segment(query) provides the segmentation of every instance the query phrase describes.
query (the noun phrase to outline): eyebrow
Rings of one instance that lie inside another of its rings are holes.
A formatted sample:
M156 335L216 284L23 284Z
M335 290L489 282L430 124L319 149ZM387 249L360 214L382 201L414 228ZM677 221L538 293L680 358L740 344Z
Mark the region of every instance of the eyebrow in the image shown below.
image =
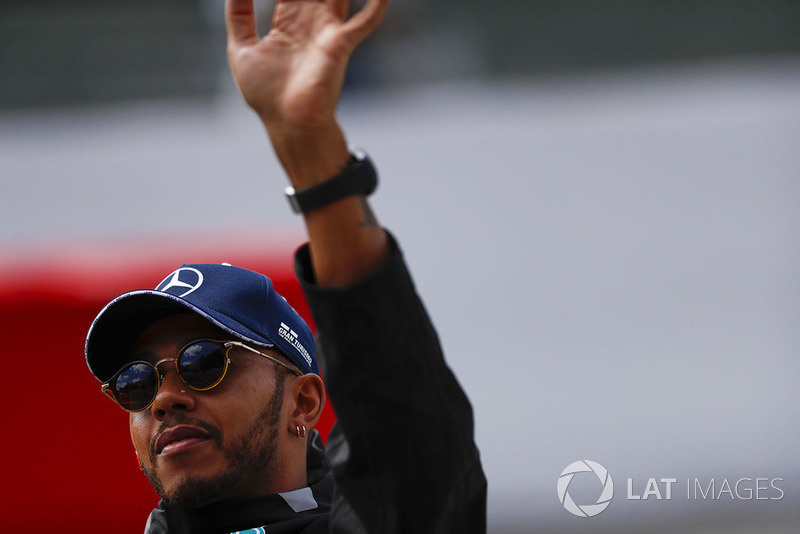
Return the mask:
M148 361L153 363L157 360L157 356L155 352L149 351L141 351L139 352L132 352L127 359L128 362L139 361Z

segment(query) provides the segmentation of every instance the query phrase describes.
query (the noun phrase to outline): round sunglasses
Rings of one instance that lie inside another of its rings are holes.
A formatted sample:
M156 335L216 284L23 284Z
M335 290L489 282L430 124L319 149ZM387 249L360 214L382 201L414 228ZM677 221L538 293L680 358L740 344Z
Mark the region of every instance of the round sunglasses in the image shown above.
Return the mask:
M230 363L229 352L234 347L240 347L265 358L299 376L304 374L297 369L273 357L256 350L240 342L200 339L189 343L180 349L177 358L164 358L153 364L146 361L136 361L126 364L107 382L101 385L102 392L113 400L123 409L132 413L144 411L152 405L165 375L157 369L163 364L173 361L177 374L184 384L193 390L202 391L210 390L219 384L226 375Z

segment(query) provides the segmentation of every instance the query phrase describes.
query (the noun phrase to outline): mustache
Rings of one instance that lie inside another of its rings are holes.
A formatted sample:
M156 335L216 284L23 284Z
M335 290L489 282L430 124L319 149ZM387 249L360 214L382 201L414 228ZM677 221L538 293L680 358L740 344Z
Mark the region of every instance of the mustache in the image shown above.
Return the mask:
M157 431L154 435L149 445L149 453L151 465L155 462L156 454L156 444L158 439L163 432L172 427L179 425L189 425L201 428L207 432L212 440L219 449L222 445L222 439L221 432L218 428L203 420L192 418L185 414L179 412L178 414L162 421Z

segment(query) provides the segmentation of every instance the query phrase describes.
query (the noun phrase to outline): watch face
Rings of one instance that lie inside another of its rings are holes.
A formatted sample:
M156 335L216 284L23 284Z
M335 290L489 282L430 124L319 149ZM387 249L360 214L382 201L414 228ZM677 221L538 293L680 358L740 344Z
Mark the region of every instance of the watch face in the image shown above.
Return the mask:
M284 192L291 207L294 213L302 213L301 205L298 200L296 195L296 191L291 185L285 188Z

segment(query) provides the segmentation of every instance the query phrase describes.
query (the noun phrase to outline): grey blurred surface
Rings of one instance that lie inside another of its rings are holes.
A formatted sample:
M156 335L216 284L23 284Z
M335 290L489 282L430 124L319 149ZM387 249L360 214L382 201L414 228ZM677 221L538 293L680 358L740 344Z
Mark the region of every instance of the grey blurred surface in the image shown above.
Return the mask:
M381 29L359 48L352 60L348 83L355 87L427 83L432 81L538 75L625 66L800 53L800 4L795 0L674 0L667 2L645 2L637 0L505 0L499 3L475 0L393 1ZM111 2L96 0L4 2L0 26L0 109L160 98L214 96L220 91L220 73L226 72L223 0L118 0ZM262 34L266 33L274 0L255 0ZM361 6L366 0L355 0L352 5Z
M787 57L758 62L732 61L525 80L447 84L395 91L349 93L340 115L352 143L367 149L378 164L383 181L373 203L381 221L397 234L450 359L475 408L478 441L490 482L490 519L493 532L796 532L799 524L800 466L797 462L800 370L800 246L800 58ZM143 236L184 236L188 241L263 228L267 236L303 235L300 221L291 215L281 193L284 181L259 124L232 93L212 101L144 102L128 105L0 114L0 253L5 263L57 245L124 242ZM626 478L632 478L640 494L648 477L687 479L783 478L781 500L689 500L626 500ZM563 468L581 458L601 462L615 479L615 497L609 509L590 520L570 516L559 503L555 485Z
M220 24L212 24L202 8L207 4L214 3L215 19L221 19L223 1L173 0L169 2L154 0L117 0L113 3L94 0L71 0L65 3L46 0L27 0L23 2L4 2L0 19L0 108L11 108L122 101L131 99L202 96L216 94L225 62L225 38Z

